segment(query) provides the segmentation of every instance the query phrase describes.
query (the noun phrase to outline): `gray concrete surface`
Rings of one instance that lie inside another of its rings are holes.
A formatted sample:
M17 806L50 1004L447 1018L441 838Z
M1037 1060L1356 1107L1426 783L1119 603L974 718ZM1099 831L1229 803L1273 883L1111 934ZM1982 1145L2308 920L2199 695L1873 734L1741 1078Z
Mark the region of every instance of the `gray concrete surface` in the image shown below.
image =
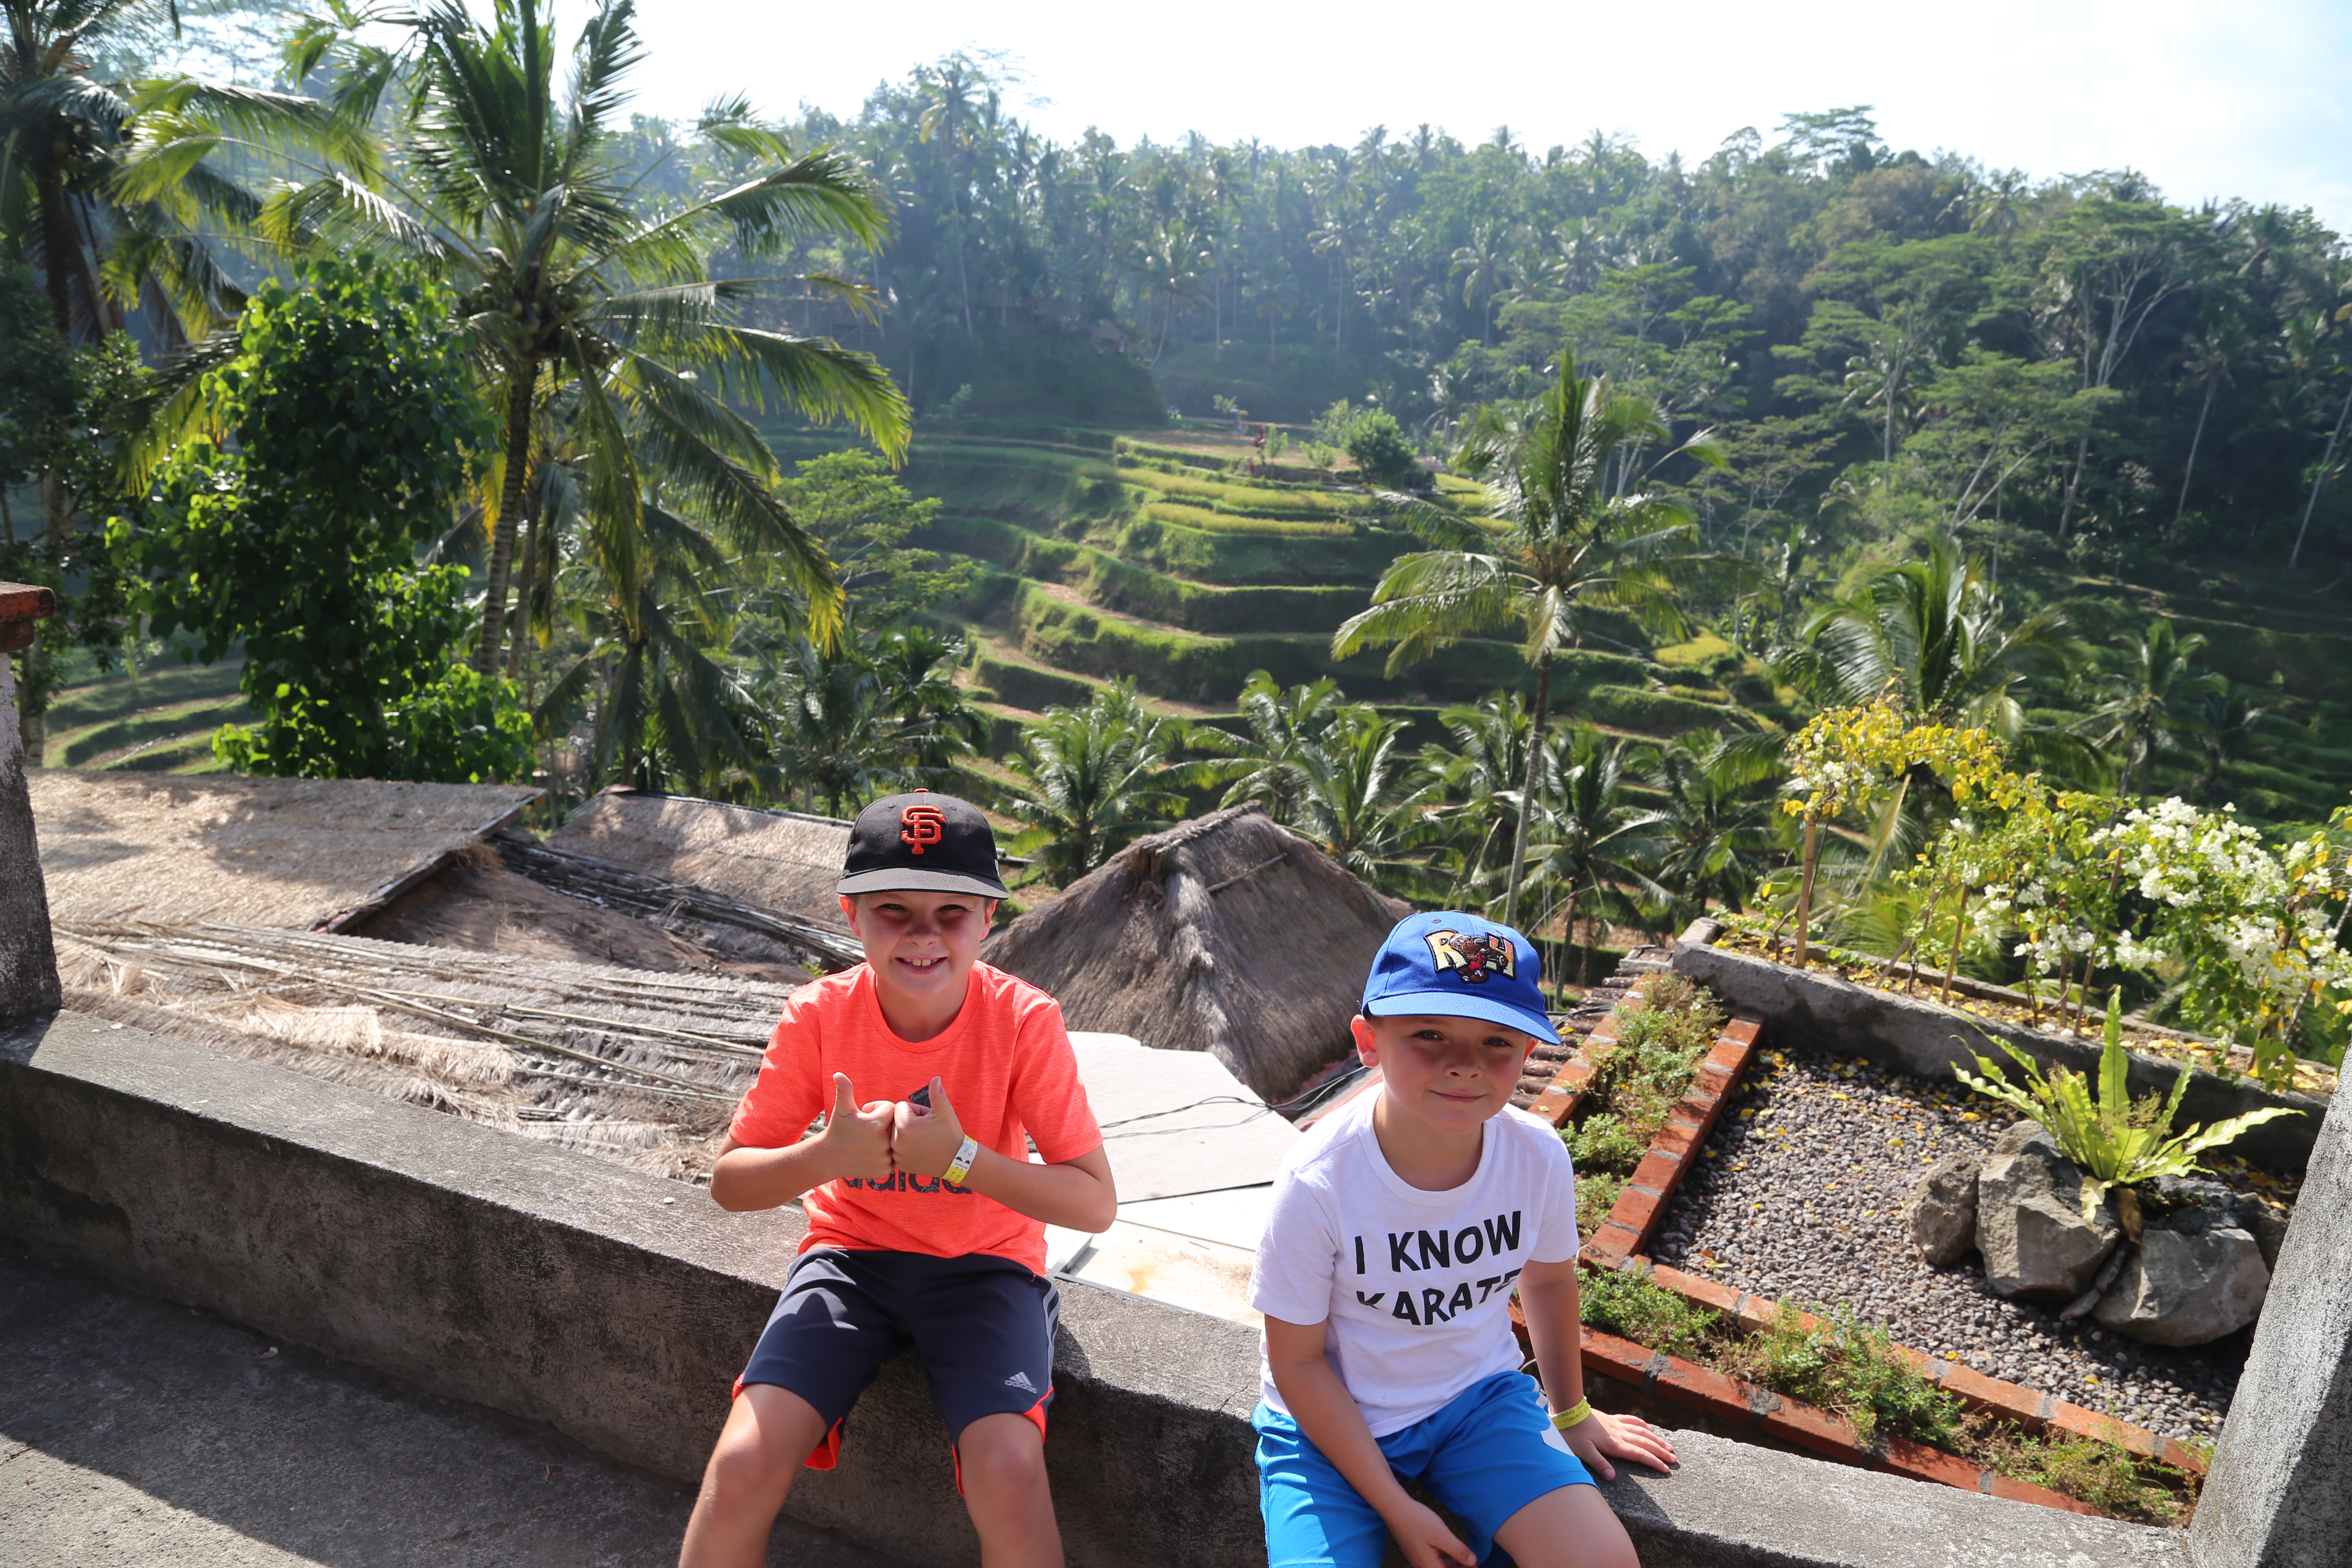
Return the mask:
M0 652L0 1024L57 1008L60 996L45 887L25 772L25 757L10 656Z
M1673 1433L1680 1467L1668 1478L1628 1465L1602 1490L1627 1528L1645 1568L2189 1568L2183 1533L2055 1510L1841 1466L1697 1432Z
M71 1014L0 1034L0 1235L145 1294L200 1306L270 1336L280 1356L222 1356L216 1382L328 1369L295 1351L365 1364L422 1392L516 1415L676 1484L693 1479L724 1412L728 1386L764 1319L800 1229L793 1215L726 1216L691 1189L427 1111ZM1256 1394L1256 1334L1238 1325L1074 1282L1066 1284L1047 1461L1073 1568L1264 1563L1248 1415ZM2044 1510L1692 1435L1675 1477L1631 1476L1611 1489L1652 1568L2014 1564L2015 1568L2184 1568L2179 1534ZM803 1476L793 1517L913 1564L970 1564L976 1547L950 1482L944 1432L910 1358L887 1367L850 1420L840 1470ZM152 1505L165 1523L197 1515L297 1556L322 1533L283 1542L259 1530L296 1488L235 1468L250 1446L328 1472L377 1469L369 1408L321 1399L319 1421L214 1444L215 1458ZM125 1532L152 1528L132 1493L162 1472L72 1452L73 1383L60 1375L32 1408L60 1413L38 1451ZM395 1489L464 1489L488 1464L460 1460ZM457 1520L513 1518L487 1501Z
M1824 971L1799 971L1756 956L1718 948L1700 937L1714 922L1701 921L1678 942L1671 963L1675 973L1712 989L1730 1007L1764 1017L1774 1048L1855 1057L1948 1083L1953 1066L1972 1066L1972 1056L1981 1054L2015 1074L2014 1065L1995 1042L2006 1040L2046 1066L2055 1061L2079 1072L2096 1074L2101 1047L2096 1037L2078 1041L1956 1011L1934 1002L1859 986ZM2208 1070L2130 1052L2129 1089L2133 1097L2169 1092L2180 1071L2191 1076L2179 1115L2181 1124L2213 1122L2274 1105L2303 1112L2258 1126L2230 1146L2230 1152L2277 1172L2302 1173L2329 1102L2302 1092L2268 1093L2248 1081L2229 1082Z
M0 1244L0 1561L16 1568L664 1568L674 1561L693 1495L687 1487L617 1465L550 1432L399 1388L374 1373L270 1340L199 1311L134 1295ZM786 1521L772 1541L771 1568L891 1568L888 1560L824 1532Z
M2338 1094L2326 1121L2290 1222L2249 1356L2189 1535L2199 1568L2340 1568L2352 1562L2352 1095Z
M0 1035L0 1233L140 1292L198 1305L292 1343L372 1366L417 1388L542 1423L597 1451L681 1482L697 1478L728 1406L729 1389L774 1302L803 1227L796 1211L729 1216L695 1189L430 1111L68 1013ZM1248 1412L1255 1401L1255 1335L1238 1325L1077 1284L1066 1287L1049 1462L1072 1563L1151 1566L1244 1559L1259 1541ZM877 1379L851 1420L840 1469L804 1475L790 1505L795 1516L918 1564L968 1563L977 1544L953 1485L944 1427L909 1357Z

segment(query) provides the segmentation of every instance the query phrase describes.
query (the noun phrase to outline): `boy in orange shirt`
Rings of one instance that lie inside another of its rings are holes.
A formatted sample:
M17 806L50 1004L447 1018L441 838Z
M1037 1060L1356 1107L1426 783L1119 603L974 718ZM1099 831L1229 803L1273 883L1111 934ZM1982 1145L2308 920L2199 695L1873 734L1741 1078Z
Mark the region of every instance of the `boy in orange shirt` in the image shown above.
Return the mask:
M681 1568L752 1568L766 1562L768 1533L801 1466L833 1468L849 1408L883 1363L912 1344L950 1430L957 1474L988 1568L1059 1568L1063 1559L1042 1457L1059 1296L1044 1275L1045 1225L1099 1233L1117 1214L1111 1173L1056 1004L1041 991L976 960L1003 888L987 820L965 801L921 791L876 801L856 817L838 892L866 963L800 989L788 1000L756 1081L735 1114L710 1183L713 1198L733 1212L802 1201L809 1226L779 1304L744 1370L686 1533ZM858 1083L899 1096L860 1102Z

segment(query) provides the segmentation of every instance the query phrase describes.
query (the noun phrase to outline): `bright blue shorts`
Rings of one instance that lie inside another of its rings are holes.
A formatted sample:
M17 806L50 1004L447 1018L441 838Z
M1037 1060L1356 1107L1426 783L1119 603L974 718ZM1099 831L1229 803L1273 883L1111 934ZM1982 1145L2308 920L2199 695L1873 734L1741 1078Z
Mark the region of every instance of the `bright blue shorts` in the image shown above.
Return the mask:
M1538 1384L1522 1373L1510 1371L1481 1381L1420 1422L1377 1440L1401 1481L1420 1481L1469 1528L1467 1543L1482 1563L1492 1550L1494 1532L1526 1505L1563 1486L1595 1483L1578 1458L1546 1442L1549 1418ZM1391 1540L1381 1516L1286 1415L1260 1403L1254 1415L1269 1568L1378 1568Z

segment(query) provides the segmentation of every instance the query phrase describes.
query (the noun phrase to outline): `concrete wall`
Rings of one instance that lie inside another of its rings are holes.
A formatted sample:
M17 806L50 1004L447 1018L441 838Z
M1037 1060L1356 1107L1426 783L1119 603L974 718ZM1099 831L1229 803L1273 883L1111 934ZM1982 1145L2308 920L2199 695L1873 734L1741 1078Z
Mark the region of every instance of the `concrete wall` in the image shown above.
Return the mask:
M25 759L10 655L0 651L0 1024L57 1008L60 996L46 894L25 773Z
M1925 1077L1948 1080L1954 1066L1973 1068L1973 1055L1988 1056L2018 1079L2014 1065L1995 1042L2006 1040L2042 1064L2061 1063L2077 1071L2095 1074L2102 1047L2096 1037L2078 1041L1952 1010L1936 1003L1860 986L1823 971L1799 972L1786 965L1709 944L1713 922L1700 921L1678 942L1673 959L1674 972L1710 988L1731 1007L1765 1017L1776 1048L1861 1058ZM2305 1167L2329 1102L2301 1092L2276 1094L2169 1060L2130 1052L2129 1088L2134 1096L2169 1091L2184 1069L2191 1080L2179 1114L2179 1125L2217 1121L2277 1104L2303 1113L2264 1123L2229 1146L2229 1152L2274 1171L2299 1174Z
M801 1231L792 1213L730 1217L694 1189L446 1116L67 1013L0 1032L0 1233L142 1292L201 1305L281 1339L374 1367L427 1391L550 1424L604 1454L691 1481L724 1415L729 1386L768 1313ZM1048 1463L1074 1568L1264 1563L1247 1415L1256 1395L1255 1334L1238 1325L1067 1282ZM1608 1489L1651 1568L1910 1568L1918 1563L2053 1568L2186 1568L2179 1534L2074 1516L1684 1433L1675 1475L1628 1477ZM803 1474L792 1511L915 1564L971 1563L977 1549L951 1486L943 1430L910 1360L891 1365L853 1415L839 1471Z
M2251 1351L2193 1526L2190 1539L2199 1568L2340 1568L2352 1562L2352 1097L2338 1096L2327 1118L2282 1247Z

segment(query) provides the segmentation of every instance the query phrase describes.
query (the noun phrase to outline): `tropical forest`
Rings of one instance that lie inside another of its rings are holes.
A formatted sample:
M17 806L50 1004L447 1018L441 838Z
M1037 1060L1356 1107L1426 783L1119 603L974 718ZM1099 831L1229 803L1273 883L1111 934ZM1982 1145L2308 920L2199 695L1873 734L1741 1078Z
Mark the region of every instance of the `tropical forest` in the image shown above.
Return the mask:
M880 86L851 119L720 95L690 121L637 112L631 79L646 51L632 0L607 0L561 30L535 0L158 16L130 0L0 0L0 577L54 588L61 609L15 664L28 757L51 767L539 784L555 817L613 784L836 817L902 788L951 789L987 808L1019 862L1014 907L1037 908L1146 833L1253 801L1384 893L1428 908L1480 908L1534 934L1565 994L1705 914L1784 952L2011 984L2081 1029L2107 1006L2236 1045L2241 1069L2276 1086L2340 1058L2352 1026L2352 246L2304 208L2177 200L2126 167L2047 178L1888 144L1864 103L1704 130L1710 154L1653 156L1622 137L1538 147L1507 128L1370 127L1315 146L1044 138L991 59L954 54ZM161 67L176 26L211 26L247 70L211 77Z

